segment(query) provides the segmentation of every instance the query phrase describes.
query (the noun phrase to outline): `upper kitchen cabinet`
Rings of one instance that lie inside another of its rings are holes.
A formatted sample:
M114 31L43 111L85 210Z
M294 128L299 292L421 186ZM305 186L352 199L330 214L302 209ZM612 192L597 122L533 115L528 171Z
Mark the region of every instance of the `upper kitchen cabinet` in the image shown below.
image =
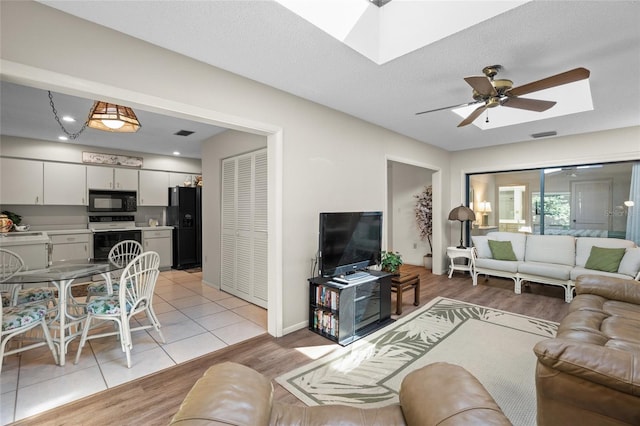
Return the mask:
M38 161L14 159L0 158L0 203L4 205L42 205L44 197L43 176L43 161Z
M139 170L139 183L138 206L168 206L169 173L167 172L159 171Z
M138 190L138 170L136 169L117 168L96 166L87 166L87 189L127 190L136 191Z
M86 190L86 166L75 164L67 164L48 162L44 162L44 204L49 205L87 205Z

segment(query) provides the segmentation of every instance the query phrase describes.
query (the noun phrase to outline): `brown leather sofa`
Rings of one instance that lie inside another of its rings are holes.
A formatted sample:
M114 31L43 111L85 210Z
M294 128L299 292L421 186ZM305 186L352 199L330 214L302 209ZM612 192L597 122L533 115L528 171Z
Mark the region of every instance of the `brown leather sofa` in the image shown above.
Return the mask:
M569 312L560 323L556 338L540 341L533 349L538 358L536 373L537 401L537 418L539 426L573 424L582 426L629 425L640 425L640 281L593 275L581 275L576 280L576 295L569 307Z
M402 382L398 403L379 408L364 409L341 405L304 406L273 402L273 388L269 379L254 370L239 364L226 362L210 367L202 378L198 380L183 402L178 412L171 421L171 425L229 425L242 426L279 425L319 426L336 425L348 426L439 425L445 426L468 425L512 425L493 399L476 378L460 366L444 363L434 363L408 374Z

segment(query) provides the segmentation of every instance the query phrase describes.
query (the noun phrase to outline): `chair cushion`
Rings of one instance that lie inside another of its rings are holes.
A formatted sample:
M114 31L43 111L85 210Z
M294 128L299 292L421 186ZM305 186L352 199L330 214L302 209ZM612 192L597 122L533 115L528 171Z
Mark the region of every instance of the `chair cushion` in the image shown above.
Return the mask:
M119 295L112 295L110 296L99 296L91 300L86 306L87 313L90 313L94 315L116 315L121 313L119 299ZM129 312L131 307L127 303L127 312Z
M488 236L471 236L474 248L476 248L477 258L492 259L492 254L490 248L488 244Z
M519 264L518 268L518 272L524 274L533 275L550 278L561 280L569 280L571 272L573 268L572 266L552 263L536 262L524 262Z
M47 311L46 307L44 305L36 304L28 304L5 308L3 308L2 323L2 330L3 332L23 327L32 323L40 321L46 315Z
M621 261L619 266L618 273L628 275L634 278L640 271L640 246L635 248L626 248L626 252Z
M96 282L88 285L87 286L87 292L93 294L108 294L107 285L105 282ZM119 283L114 283L112 284L113 292L117 293L119 289Z
M492 259L476 259L476 268L482 268L494 270L507 272L515 274L518 270L518 267L521 262L513 261L507 261Z
M17 305L47 300L55 298L55 288L50 288L44 287L42 288L29 288L20 290L18 294Z
M575 237L566 235L528 235L526 241L526 253L525 257L527 262L533 262L550 263L571 266L575 266L576 248Z

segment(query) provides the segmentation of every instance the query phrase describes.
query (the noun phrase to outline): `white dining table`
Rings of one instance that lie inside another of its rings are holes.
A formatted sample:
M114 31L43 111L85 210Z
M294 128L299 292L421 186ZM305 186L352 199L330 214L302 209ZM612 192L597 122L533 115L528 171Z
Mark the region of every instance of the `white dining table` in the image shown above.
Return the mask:
M58 302L55 317L49 323L49 327L58 332L53 341L57 347L59 358L59 365L64 366L68 346L71 341L80 334L78 325L83 321L86 315L82 306L76 303L71 296L71 286L76 280L100 275L107 284L108 288L112 288L111 279L111 272L123 268L106 260L82 259L73 259L53 262L49 267L42 269L24 269L2 284L23 284L50 283L57 288L58 296Z

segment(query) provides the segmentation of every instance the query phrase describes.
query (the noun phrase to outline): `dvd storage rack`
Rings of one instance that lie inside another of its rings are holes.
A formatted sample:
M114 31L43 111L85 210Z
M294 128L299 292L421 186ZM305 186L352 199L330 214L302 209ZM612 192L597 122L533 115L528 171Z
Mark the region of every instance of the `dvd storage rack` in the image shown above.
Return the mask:
M347 284L332 282L330 278L316 277L309 279L309 329L342 345L346 345L374 331L390 322L391 290L391 275L383 272L371 272L377 276L375 280L362 283Z

